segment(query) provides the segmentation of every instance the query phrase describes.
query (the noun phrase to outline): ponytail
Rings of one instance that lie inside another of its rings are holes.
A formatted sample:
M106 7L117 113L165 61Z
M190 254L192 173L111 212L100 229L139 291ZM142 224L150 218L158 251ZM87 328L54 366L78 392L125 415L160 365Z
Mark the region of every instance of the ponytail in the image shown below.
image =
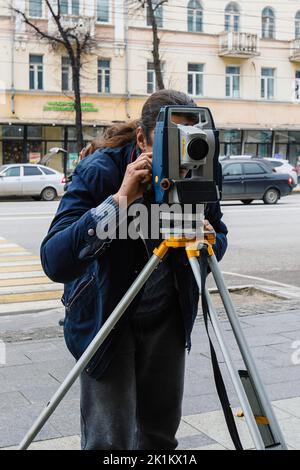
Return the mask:
M125 123L115 125L106 129L103 136L93 141L95 149L120 147L130 143L134 141L136 137L136 131L139 125L139 120L135 120Z

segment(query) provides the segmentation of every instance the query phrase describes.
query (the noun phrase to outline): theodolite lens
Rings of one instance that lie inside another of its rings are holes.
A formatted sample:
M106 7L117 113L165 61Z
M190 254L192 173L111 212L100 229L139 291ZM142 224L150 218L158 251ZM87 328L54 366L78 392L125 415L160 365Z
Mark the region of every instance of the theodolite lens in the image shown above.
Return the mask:
M187 152L190 158L194 160L200 160L204 159L207 155L209 151L209 147L206 141L200 138L195 138L189 142L187 149Z

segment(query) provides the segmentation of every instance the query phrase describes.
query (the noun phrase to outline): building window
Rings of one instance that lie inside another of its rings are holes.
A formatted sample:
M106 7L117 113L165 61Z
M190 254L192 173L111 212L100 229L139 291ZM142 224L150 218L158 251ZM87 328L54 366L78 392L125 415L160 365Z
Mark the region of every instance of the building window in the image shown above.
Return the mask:
M261 98L269 100L274 99L275 93L275 69L271 68L262 68L261 73Z
M41 55L30 55L29 58L29 86L30 90L43 90L43 56Z
M155 8L154 12L155 20L156 18L157 27L162 28L163 26L163 6L164 5L160 4L160 0L152 0L152 3L154 10ZM147 26L152 26L151 20L151 16L150 11L148 5L147 8Z
M193 96L202 96L203 94L203 75L204 65L202 64L188 64L188 93Z
M297 70L295 74L295 89L294 98L296 101L300 101L300 70Z
M100 59L102 60L98 60L98 93L110 93L110 60L104 59L106 60Z
M61 14L66 15L80 16L79 15L79 0L60 0L60 4Z
M97 21L100 22L105 23L109 23L110 19L110 11L109 0L97 0Z
M298 157L300 154L300 131L293 131L281 130L279 131L274 131L275 135L275 155L277 154L281 158L287 158L289 161L289 163L295 166L297 162Z
M156 80L156 76L153 62L148 62L147 65L147 93L150 94L151 94L158 90ZM164 74L164 64L165 63L161 62L161 69L163 76Z
M262 12L262 38L274 39L275 37L275 15L273 9L269 7L266 7Z
M73 85L72 68L70 58L66 57L62 57L62 64L61 68L62 78L61 76L62 91L69 91L73 90Z
M296 13L295 18L295 39L300 39L300 10Z
M203 9L201 3L197 0L191 0L188 4L188 31L191 32L202 32L203 30Z
M32 17L42 17L42 0L29 0L29 16Z
M242 151L242 132L237 130L221 130L220 133L220 155L226 156L235 155L241 155Z
M272 131L268 130L248 130L244 132L244 154L256 156L265 158L266 157L272 157Z
M240 67L232 66L227 66L226 69L226 97L237 98L241 97L240 96Z
M225 11L225 31L229 32L230 31L238 32L239 30L239 26L240 14L239 7L236 2L231 2L226 6Z

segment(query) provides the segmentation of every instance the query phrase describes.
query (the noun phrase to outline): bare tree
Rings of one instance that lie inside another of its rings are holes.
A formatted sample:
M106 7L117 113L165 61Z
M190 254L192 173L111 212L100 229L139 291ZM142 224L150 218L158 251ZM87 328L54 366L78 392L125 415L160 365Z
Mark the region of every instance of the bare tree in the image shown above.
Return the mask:
M133 5L138 9L147 9L147 17L152 29L152 34L153 38L152 41L153 47L152 52L154 68L156 79L157 89L165 89L162 70L162 66L159 47L160 45L160 40L158 32L157 13L168 0L133 0Z
M53 7L53 1L44 0L47 7L49 20L52 20L54 24L53 32L49 32L49 28L44 30L38 23L29 19L25 12L11 6L12 10L21 17L24 23L34 31L38 38L44 40L56 50L60 48L66 52L71 64L72 72L74 99L75 121L77 141L77 151L80 152L84 145L83 138L82 119L81 98L80 81L84 55L90 53L95 44L89 28L85 28L82 19L77 19L79 21L70 25L67 21L64 21L65 17L61 13L61 0L57 0L57 8Z

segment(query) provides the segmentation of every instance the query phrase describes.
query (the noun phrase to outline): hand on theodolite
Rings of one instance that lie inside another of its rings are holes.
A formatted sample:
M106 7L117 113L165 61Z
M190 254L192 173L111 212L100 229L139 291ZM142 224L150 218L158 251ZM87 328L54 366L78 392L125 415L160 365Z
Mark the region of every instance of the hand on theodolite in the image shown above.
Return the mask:
M205 219L203 222L204 226L204 228L203 226L205 232L213 232L214 230L212 226L209 221Z
M113 197L115 201L119 204L120 202L120 198L124 199L127 198L127 206L128 206L138 199L142 197L148 186L152 179L152 152L145 152L140 155L133 163L128 164L121 186L119 190Z

